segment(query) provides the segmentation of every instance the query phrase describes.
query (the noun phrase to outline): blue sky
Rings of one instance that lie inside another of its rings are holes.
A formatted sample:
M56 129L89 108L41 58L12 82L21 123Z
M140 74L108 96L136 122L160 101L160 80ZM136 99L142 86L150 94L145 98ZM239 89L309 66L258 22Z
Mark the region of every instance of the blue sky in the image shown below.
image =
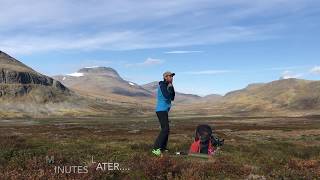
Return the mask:
M283 78L296 78L320 80L320 1L314 0L225 0L186 0L162 1L140 0L136 1L112 0L107 1L99 0L58 0L54 1L46 0L0 0L0 49L11 54L36 70L48 75L66 74L74 72L83 67L92 66L108 66L114 68L126 79L141 84L161 79L163 71L170 70L176 72L175 86L178 91L203 95L214 93L224 94L230 91L242 88L251 83L267 82Z

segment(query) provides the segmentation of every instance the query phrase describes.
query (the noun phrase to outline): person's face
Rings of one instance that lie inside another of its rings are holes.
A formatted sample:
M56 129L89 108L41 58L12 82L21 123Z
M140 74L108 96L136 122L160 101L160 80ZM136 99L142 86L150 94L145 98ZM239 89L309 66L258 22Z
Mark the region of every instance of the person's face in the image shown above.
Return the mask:
M165 77L165 80L170 83L173 82L173 76L169 75Z

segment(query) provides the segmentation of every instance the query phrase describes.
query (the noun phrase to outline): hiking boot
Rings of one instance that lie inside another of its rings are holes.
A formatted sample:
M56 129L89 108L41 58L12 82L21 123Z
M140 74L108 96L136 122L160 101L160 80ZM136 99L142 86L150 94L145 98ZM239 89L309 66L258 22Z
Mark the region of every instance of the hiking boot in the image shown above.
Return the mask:
M158 149L154 149L152 150L152 154L156 156L161 156L162 154L161 150L159 147Z

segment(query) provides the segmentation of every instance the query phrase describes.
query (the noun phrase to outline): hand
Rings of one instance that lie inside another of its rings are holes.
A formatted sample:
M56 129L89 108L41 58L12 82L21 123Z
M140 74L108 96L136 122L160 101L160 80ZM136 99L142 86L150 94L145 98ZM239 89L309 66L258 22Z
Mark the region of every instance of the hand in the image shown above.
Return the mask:
M173 91L173 86L170 82L167 87L167 89L171 94Z

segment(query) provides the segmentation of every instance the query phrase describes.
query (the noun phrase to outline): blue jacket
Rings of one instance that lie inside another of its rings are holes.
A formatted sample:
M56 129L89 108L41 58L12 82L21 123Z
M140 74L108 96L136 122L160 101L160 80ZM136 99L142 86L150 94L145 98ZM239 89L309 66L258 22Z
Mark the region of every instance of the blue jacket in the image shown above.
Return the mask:
M157 95L157 99L156 112L163 111L165 111L169 112L171 107L171 101L174 101L175 95L174 87L173 86L169 86L168 88L168 83L164 81L160 81L158 86Z

